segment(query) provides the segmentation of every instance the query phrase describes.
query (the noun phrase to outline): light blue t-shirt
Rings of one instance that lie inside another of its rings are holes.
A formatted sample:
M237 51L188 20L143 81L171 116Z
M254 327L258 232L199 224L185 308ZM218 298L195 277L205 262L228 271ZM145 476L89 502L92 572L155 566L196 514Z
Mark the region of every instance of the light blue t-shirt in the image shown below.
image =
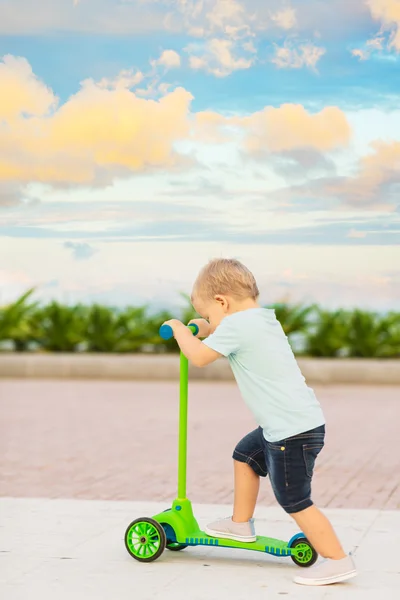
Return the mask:
M252 413L257 423L262 427L265 439L270 442L278 441L315 428L325 423L323 412L313 390L308 387L297 363L287 338L272 309L255 308L234 313L225 317L213 333L203 341L210 348L228 358L242 396Z

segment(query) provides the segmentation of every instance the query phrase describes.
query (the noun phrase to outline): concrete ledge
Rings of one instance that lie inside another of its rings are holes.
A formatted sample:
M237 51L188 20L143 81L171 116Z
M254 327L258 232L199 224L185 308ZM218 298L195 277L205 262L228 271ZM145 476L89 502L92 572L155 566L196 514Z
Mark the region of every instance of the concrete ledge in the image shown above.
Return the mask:
M7 378L97 379L114 380L177 380L179 376L179 355L152 355L140 354L136 355L94 354L29 354L1 353L0 358L0 378ZM321 359L299 358L298 363L308 383L331 384L383 384L400 385L400 360L346 359ZM193 380L222 381L231 381L233 377L227 360L220 360L204 369L190 367L190 376Z

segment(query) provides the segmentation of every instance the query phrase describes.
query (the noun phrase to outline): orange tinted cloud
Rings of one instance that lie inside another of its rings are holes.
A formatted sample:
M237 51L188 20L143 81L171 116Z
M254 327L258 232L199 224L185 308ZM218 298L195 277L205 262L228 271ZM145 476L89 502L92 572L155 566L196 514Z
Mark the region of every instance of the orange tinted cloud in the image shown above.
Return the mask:
M221 133L227 135L232 129L239 130L244 136L244 148L249 154L254 155L266 152L282 152L306 148L310 148L322 152L330 151L347 144L350 140L351 130L345 115L338 107L327 107L314 114L309 113L302 105L290 104L285 104L277 108L269 107L245 117L223 117L212 112L201 112L196 115L196 121L200 127L205 127L209 135L214 127L216 141L220 140Z
M243 124L248 131L246 146L250 153L258 153L267 150L274 152L279 152L302 148L312 148L322 152L329 151L345 145L349 142L351 130L344 113L337 107L326 107L318 113L312 114L308 113L302 105L290 104L285 104L278 108L269 107L244 119Z
M372 152L360 158L357 162L353 174L349 176L323 177L309 181L300 185L282 189L278 194L280 200L289 203L294 199L309 198L326 201L331 200L338 200L343 205L367 208L384 212L395 212L398 199L397 187L400 183L400 142L395 141L389 142L376 141L371 144ZM354 233L351 237L356 237Z
M106 178L125 171L140 171L150 167L171 167L180 160L173 147L177 140L188 137L190 125L188 117L192 96L188 91L178 88L158 100L141 99L127 87L120 85L108 90L103 81L98 84L90 80L83 83L81 89L58 107L56 97L33 73L27 61L22 58L5 57L4 62L0 64L0 87L2 91L0 98L0 179L24 182L34 181L56 183L91 184L101 177ZM127 78L127 85L132 82Z
M6 55L0 63L0 119L10 121L14 119L23 112L32 116L44 116L56 103L56 99L52 91L43 84L33 73L31 67L26 59L12 56Z
M133 91L129 88L139 84L143 76L140 72L126 71L114 80L84 81L77 93L61 105L51 90L35 76L27 60L8 56L0 64L0 87L3 92L0 98L0 180L21 183L35 182L86 185L108 183L114 178L150 168L171 168L187 159L175 150L175 142L189 139L212 143L235 140L239 146L252 157L268 152L282 152L311 148L319 152L327 152L347 144L350 137L350 127L343 112L338 107L328 107L313 115L301 105L285 104L278 108L268 107L247 117L226 117L215 112L190 113L191 94L183 88L177 88L157 100L139 97L140 90Z
M379 197L382 190L382 185L394 183L400 183L400 142L395 141L391 142L379 142L381 141L370 144L374 152L365 156L360 160L358 174L352 178L348 178L343 185L338 187L338 191L363 203L375 203Z
M374 19L381 21L383 29L389 29L391 32L389 43L389 49L394 49L398 52L400 52L400 0L367 0L367 3L370 8L371 13Z

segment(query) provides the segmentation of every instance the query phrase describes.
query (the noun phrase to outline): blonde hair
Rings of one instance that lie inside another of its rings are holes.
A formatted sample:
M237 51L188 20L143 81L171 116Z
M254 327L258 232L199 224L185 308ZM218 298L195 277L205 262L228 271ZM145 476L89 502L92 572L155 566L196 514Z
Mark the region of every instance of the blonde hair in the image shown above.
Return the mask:
M203 298L212 299L217 295L227 295L242 300L249 298L257 299L259 295L259 290L255 279L252 273L239 261L235 259L221 259L212 259L200 272L195 282L193 289L193 295L197 294Z

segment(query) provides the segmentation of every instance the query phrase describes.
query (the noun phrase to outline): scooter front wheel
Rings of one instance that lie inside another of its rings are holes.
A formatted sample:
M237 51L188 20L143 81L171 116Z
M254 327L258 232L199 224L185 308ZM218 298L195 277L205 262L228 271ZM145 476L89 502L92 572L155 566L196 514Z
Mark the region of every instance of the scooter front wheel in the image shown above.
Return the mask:
M128 552L132 557L141 562L150 562L159 558L163 552L166 546L166 536L163 527L156 521L150 518L140 518L133 521L128 527L125 533L125 545Z

